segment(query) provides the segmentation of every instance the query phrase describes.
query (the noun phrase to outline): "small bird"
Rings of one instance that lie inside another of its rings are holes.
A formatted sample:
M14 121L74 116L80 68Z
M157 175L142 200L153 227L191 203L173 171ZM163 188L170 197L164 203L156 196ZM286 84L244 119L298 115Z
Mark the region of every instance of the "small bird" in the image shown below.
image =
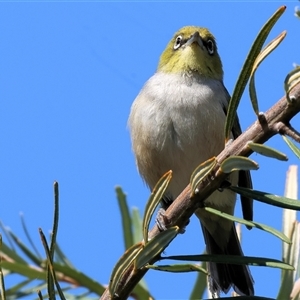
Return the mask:
M130 130L133 150L135 155L139 172L151 190L165 172L173 170L172 179L162 201L162 206L165 210L189 183L192 172L200 164L210 158L219 154L225 147L224 125L230 96L223 83L223 70L215 39L208 29L194 26L187 26L180 29L170 41L161 56L156 73L147 81L133 103L128 122ZM234 224L232 221L219 217L199 208L195 213L200 221L208 254L243 255ZM248 267L244 265L223 264L211 262L208 264L209 282L209 288L214 295L218 295L222 292L227 293L232 286L239 295L254 295L253 280ZM212 195L205 200L205 205L233 215L237 195L228 189L214 191ZM229 179L231 184L252 188L251 177L249 171L241 171L230 174ZM244 218L249 220L253 219L252 199L242 198L242 207ZM232 130L232 139L236 138L242 133L237 116Z

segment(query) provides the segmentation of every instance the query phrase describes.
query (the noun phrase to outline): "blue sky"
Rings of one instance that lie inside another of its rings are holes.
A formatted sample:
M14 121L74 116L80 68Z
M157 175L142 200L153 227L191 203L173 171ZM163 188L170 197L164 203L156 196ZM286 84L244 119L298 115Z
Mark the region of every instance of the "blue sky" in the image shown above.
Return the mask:
M300 2L173 2L138 3L134 2L16 2L6 3L0 2L0 135L1 139L0 174L0 220L25 240L18 213L23 212L30 231L36 243L40 245L38 230L39 226L46 232L51 229L53 206L53 183L56 179L60 185L60 220L58 240L62 248L77 268L102 283L107 283L113 266L124 251L120 218L114 188L120 184L128 196L129 205L138 207L142 213L149 191L138 175L131 149L127 120L131 104L146 80L155 72L159 57L176 30L186 25L197 25L209 28L216 37L225 72L225 85L231 93L244 60L255 37L261 27L280 5L287 4L287 9L270 34L268 42L284 30L288 32L286 38L276 51L269 56L257 72L257 91L261 111L265 111L284 95L283 82L293 63L300 64L299 39L300 20L294 18L294 8ZM254 188L281 195L284 191L285 173L290 164L299 163L280 137L274 137L268 144L286 153L289 157L289 162L282 162L251 155L260 164L260 170L253 173ZM149 271L145 278L156 299L184 299L188 296L195 278L195 274L178 275ZM281 242L274 237L254 229L250 231L244 229L243 234L243 248L246 255L281 258ZM198 221L193 217L185 235L179 236L167 250L167 254L195 254L203 251L204 245ZM281 273L276 269L253 267L252 271L257 295L276 297ZM255 220L281 229L282 210L255 203ZM255 119L247 91L238 110L242 127L246 129ZM300 120L298 115L291 123L299 130ZM240 217L240 206L236 205L236 214Z

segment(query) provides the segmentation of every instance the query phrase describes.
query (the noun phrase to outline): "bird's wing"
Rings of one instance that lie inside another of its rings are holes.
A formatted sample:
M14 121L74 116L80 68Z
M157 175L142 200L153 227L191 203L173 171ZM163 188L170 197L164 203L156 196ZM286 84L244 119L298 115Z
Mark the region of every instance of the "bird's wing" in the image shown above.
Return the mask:
M242 210L244 219L252 221L253 219L253 199L243 196L241 196L241 198ZM250 171L245 171L241 170L243 171L239 171L239 175L238 186L248 188L252 189L252 181ZM235 139L242 133L238 117L236 112L235 116L235 120L233 125L232 132L234 139ZM225 87L224 87L227 93L227 103L223 106L223 110L227 116L227 110L230 99L231 98L229 93L228 92ZM246 228L251 229L251 226Z

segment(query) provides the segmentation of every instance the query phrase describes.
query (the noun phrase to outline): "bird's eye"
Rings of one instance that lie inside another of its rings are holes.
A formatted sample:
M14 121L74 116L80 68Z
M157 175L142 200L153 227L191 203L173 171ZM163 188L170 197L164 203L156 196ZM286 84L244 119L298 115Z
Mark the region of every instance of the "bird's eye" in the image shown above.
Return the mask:
M177 36L174 44L174 45L173 49L174 47L174 50L177 50L181 45L182 40L182 36L181 35Z
M215 50L215 46L213 41L209 39L205 44L206 47L209 54L212 55L214 54Z

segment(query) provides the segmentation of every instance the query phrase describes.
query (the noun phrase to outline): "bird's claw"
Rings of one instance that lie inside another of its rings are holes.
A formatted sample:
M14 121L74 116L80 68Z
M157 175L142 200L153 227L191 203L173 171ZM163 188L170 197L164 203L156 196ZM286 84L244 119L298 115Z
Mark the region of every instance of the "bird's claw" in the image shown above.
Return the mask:
M165 214L165 210L164 208L160 208L157 214L156 219L155 221L160 231L165 231L167 228L170 222L169 221Z
M170 226L170 222L166 215L165 214L165 209L161 208L160 208L157 214L156 219L155 221L157 226L160 231L165 231ZM185 227L189 224L189 220L186 225L182 228L180 229L179 233L183 234L185 231Z

